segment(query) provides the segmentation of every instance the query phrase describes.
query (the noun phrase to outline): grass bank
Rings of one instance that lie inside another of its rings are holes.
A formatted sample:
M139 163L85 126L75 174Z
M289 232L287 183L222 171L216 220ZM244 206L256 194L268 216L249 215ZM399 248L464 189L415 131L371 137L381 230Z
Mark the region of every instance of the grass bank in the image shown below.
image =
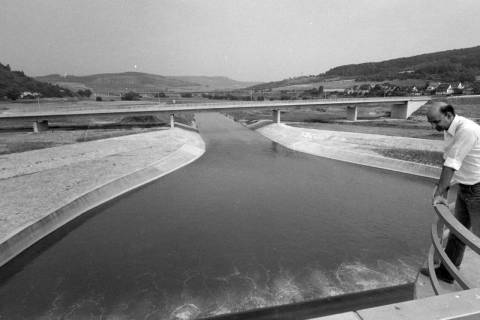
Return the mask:
M407 161L419 163L428 165L441 167L443 163L442 152L410 149L398 148L380 148L373 150L385 157Z

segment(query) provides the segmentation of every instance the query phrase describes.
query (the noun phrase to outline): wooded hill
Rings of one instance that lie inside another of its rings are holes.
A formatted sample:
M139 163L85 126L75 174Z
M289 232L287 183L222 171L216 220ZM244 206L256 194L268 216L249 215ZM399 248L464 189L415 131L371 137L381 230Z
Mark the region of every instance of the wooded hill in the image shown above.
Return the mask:
M12 100L19 98L22 93L26 91L31 92L35 92L44 97L58 97L73 96L73 93L67 89L59 87L59 86L41 82L25 75L23 71L12 71L9 65L4 65L0 62L0 99L5 99L5 97Z
M352 64L335 67L326 72L317 75L297 77L274 82L264 83L251 87L251 89L259 90L263 90L302 84L326 81L348 79L354 79L357 81L372 81L379 82L396 80L417 79L428 81L451 82L474 82L477 76L480 76L480 46L476 47L444 51L394 59L378 62L371 62L359 64Z
M450 81L471 82L475 81L475 77L480 74L480 46L470 48L458 49L419 55L395 59L379 62L345 65L333 68L326 72L324 76L331 77L339 76L344 77L353 77L359 81L369 80L374 81L378 81L398 79L424 79L442 81Z

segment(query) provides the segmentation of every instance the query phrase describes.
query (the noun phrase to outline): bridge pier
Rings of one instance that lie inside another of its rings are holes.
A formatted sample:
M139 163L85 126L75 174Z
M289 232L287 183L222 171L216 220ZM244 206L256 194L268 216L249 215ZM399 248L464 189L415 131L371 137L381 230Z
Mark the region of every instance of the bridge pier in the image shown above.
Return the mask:
M352 121L356 121L357 119L358 111L357 106L347 106L347 120Z
M174 122L175 122L174 115L172 112L170 115L170 128L174 128L175 127Z
M41 121L37 121L33 122L33 131L34 133L38 133L41 132L46 131L49 129L48 122L47 120L43 120Z
M428 101L405 101L407 102L397 104L393 104L391 108L391 118L398 119L407 119L411 114L417 110L427 102Z
M273 119L272 119L274 123L281 123L281 111L279 110L274 109L273 111L272 109L272 115Z

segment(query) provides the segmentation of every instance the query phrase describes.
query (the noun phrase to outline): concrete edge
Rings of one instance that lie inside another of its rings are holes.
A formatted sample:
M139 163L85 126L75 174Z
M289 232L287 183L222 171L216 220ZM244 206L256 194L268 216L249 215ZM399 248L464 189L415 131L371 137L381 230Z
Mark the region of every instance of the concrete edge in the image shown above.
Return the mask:
M311 318L308 320L382 320L386 319L395 320L420 319L424 320L455 319L472 320L480 318L480 289L478 288L431 297L418 300L408 301L396 303L338 314L322 317Z
M415 163L413 162L390 158L387 158L364 153L347 151L348 150L338 150L334 148L322 147L318 148L318 144L314 143L304 143L305 148L293 146L292 150L300 151L340 161L362 165L392 171L420 176L434 179L440 176L441 169L437 167ZM309 152L309 148L316 149L315 152Z
M367 166L378 168L391 171L415 175L435 179L439 177L442 169L434 166L421 164L413 162L390 158L363 153L349 151L336 148L323 146L317 143L306 140L301 140L297 138L295 142L287 141L291 139L288 139L267 134L259 130L256 131L271 140L276 142L292 150L298 151L335 160ZM296 131L301 131L301 128L288 127Z
M200 146L189 145L185 144L178 149L167 156L153 163L146 167L127 174L117 179L108 182L92 190L86 192L75 199L71 202L53 211L22 229L14 231L3 240L0 244L0 267L7 263L19 254L49 234L83 214L101 205L133 190L166 175L191 163L201 157L205 151L205 145L203 141Z

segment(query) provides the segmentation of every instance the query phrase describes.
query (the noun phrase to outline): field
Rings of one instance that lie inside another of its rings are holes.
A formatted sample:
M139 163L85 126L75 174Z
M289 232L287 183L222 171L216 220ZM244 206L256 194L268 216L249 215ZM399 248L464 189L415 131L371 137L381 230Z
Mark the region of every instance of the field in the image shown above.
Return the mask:
M131 116L127 117L109 116L82 118L58 121L49 121L49 130L41 133L32 133L32 122L10 121L1 120L0 125L0 154L14 153L87 141L165 129L169 126L169 114L153 116ZM97 102L93 100L43 99L38 102L33 100L28 103L0 103L0 112L28 112L68 110L85 110L100 107L104 109L128 109L135 107L158 105L158 102L150 101L121 101L117 100ZM190 126L194 118L192 113L175 113L175 121ZM189 101L192 99L185 99L181 102Z
M343 79L345 80L340 80L318 81L309 83L289 85L280 87L273 88L272 91L291 90L307 90L323 86L324 90L328 91L334 89L343 90L347 88L350 88L356 85L360 86L360 85L364 84L379 83L388 82L394 85L401 86L411 86L413 85L423 87L425 86L426 82L425 80L417 79L395 80L379 82L369 81L356 81L352 79Z
M120 136L145 132L155 130L160 130L167 129L164 127L146 128L134 127L129 128L117 129L91 129L73 130L55 129L50 131L38 133L26 132L0 132L0 155L5 154L21 152L58 146L88 141L103 139Z
M178 104L189 103L205 103L212 102L212 100L199 97L189 98L176 97L160 98L146 97L138 101L122 101L119 96L102 96L103 101L97 101L93 98L89 99L83 99L67 98L63 99L55 98L46 98L38 100L20 100L12 102L0 101L0 112L24 112L47 111L64 110L68 109L73 111L99 108L106 109L128 109L133 107L150 106L157 106L166 105L174 103Z

